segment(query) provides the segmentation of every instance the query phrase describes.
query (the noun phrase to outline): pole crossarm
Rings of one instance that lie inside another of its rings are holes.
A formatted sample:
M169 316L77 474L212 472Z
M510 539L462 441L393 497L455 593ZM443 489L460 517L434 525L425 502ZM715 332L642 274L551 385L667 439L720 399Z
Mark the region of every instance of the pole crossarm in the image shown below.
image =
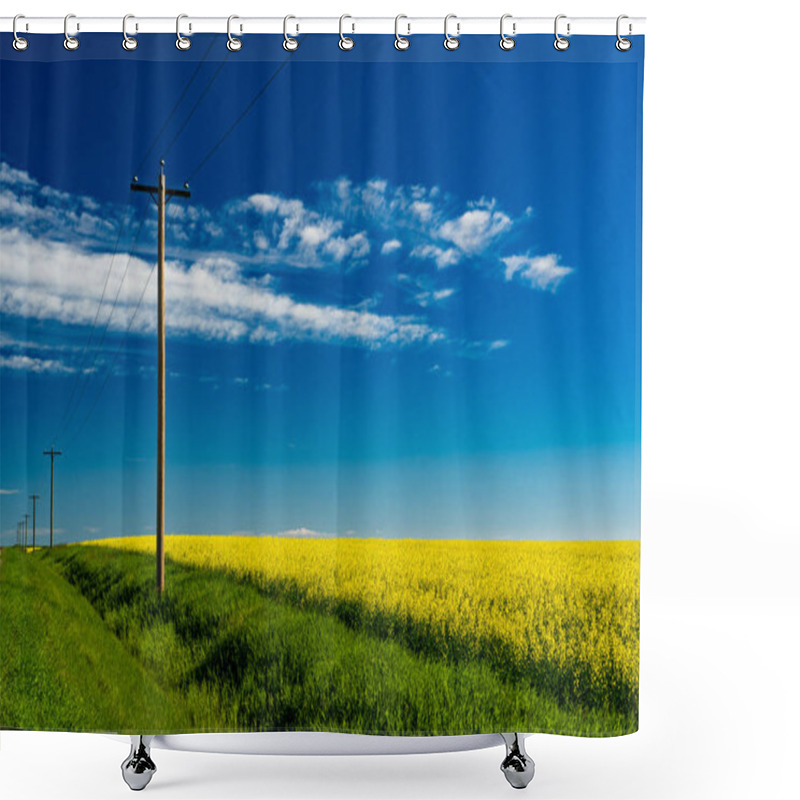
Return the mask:
M144 192L150 194L156 203L159 190L159 187L146 185L135 182L131 182L130 187L132 191ZM166 199L173 196L187 198L191 197L190 191L186 189L171 189L165 188L164 192Z

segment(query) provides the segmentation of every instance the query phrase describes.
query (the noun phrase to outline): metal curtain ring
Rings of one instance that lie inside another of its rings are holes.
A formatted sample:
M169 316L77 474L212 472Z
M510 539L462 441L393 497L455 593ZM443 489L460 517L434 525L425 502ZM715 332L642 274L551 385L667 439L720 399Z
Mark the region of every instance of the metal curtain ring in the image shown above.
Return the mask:
M460 29L460 23L457 22L456 29L456 36L451 36L448 31L448 24L450 19L457 19L457 15L453 14L449 14L445 17L444 24L444 48L450 51L457 50L460 45L460 42L458 36Z
M504 32L504 24L506 19L512 18L512 14L504 14L500 20L500 40L499 44L500 48L507 51L514 49L516 42L513 36L507 36ZM515 23L512 23L512 33L516 34L516 27Z
M243 43L241 39L236 37L233 37L231 33L231 21L240 18L236 15L232 15L228 17L227 28L227 33L228 39L226 46L229 51L234 52L241 50ZM241 25L240 27L240 33L241 31Z
M70 51L76 50L79 46L79 40L75 37L69 35L68 28L69 20L77 17L75 14L66 14L64 21L64 40L63 44L64 48ZM76 30L79 30L79 25L76 25Z
M410 45L410 41L409 38L400 36L399 31L399 21L402 19L407 19L406 15L400 14L395 19L395 39L394 46L399 51L403 51L408 49ZM407 22L408 34L406 35L410 35L410 24Z
M350 51L354 46L354 41L352 38L344 36L343 31L343 24L345 19L352 19L351 15L345 14L340 17L339 24L339 46L342 51ZM350 23L353 30L354 30L354 24Z
M181 34L180 25L182 19L188 18L188 14L179 14L176 19L176 48L182 51L188 50L191 46L191 40ZM190 32L191 30L191 24L190 26Z
M570 45L569 40L559 35L558 26L559 28L559 20L568 18L565 14L560 14L555 17L554 28L555 39L554 44L555 50L564 51L568 49ZM570 32L570 24L568 21L567 26L567 36Z
M12 44L15 50L21 52L27 49L29 44L28 40L18 35L17 30L17 23L19 19L25 19L24 15L19 14L19 15L14 16L12 26L13 40ZM26 28L27 30L27 23Z
M288 25L288 21L291 19L297 19L291 15L287 15L284 19L283 31L284 39L282 44L284 49L289 52L293 52L298 48L299 44L298 40L289 36L287 31Z
M130 19L135 19L134 15L128 14L123 17L122 28L123 39L122 40L122 47L128 51L132 51L136 49L138 45L137 39L127 35L127 21Z
M291 19L297 19L291 15L287 15L284 19L283 31L284 39L282 45L285 50L289 52L293 52L298 48L299 44L298 40L289 36L288 33L288 21Z
M621 52L625 52L631 49L632 45L631 40L621 36L620 31L620 24L623 19L628 19L628 15L621 15L617 18L616 31L617 40L615 44L616 48ZM629 23L629 34L631 31L631 26Z

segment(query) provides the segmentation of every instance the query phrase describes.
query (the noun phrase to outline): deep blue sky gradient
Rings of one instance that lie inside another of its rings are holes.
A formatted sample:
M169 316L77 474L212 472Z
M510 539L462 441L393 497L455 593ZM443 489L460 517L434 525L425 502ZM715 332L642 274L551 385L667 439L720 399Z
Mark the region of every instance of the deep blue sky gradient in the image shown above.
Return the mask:
M372 301L375 313L421 318L447 334L444 342L370 348L349 342L285 339L269 344L180 335L168 338L167 530L193 533L274 532L302 528L338 535L482 538L637 538L639 530L641 89L643 41L638 37L630 54L617 53L611 37L578 37L566 54L555 53L550 37L527 37L510 53L501 52L494 37L469 37L455 55L445 52L438 37L415 37L407 59L384 37L359 37L353 54L341 53L332 37L311 37L191 183L192 201L214 214L258 192L319 204L332 183L344 177L356 185L378 178L393 186L439 187L457 215L483 197L515 221L511 230L484 252L441 271L402 252L383 257L378 240L364 263L312 269L246 263L248 275L270 274L278 291L301 301L346 307ZM78 53L65 53L57 37L31 37L30 59L2 44L0 159L47 187L93 199L121 215L128 202L136 220L155 217L151 201L128 191L131 176L205 51L209 37L197 36L189 55L176 52L172 37L146 37L136 54L125 54L115 37L85 37ZM89 401L105 380L103 369L119 346L121 355L86 426L56 440L71 445L57 462L58 540L152 532L155 501L155 338L110 331L86 392ZM169 184L181 185L286 56L274 37L257 37L229 57L220 39L140 176L150 182L165 149ZM0 504L4 542L8 544L31 491L41 494L40 533L48 501L49 461L40 454L51 444L74 376L0 369ZM89 328L4 312L1 328L6 340L83 347ZM551 292L503 278L502 256L557 254L573 271ZM400 272L455 289L448 301L421 308L396 279ZM168 149L185 116L222 63L221 70L185 130ZM136 253L152 261L155 242L145 234ZM134 223L121 236L123 253L132 243ZM492 351L475 343L508 342Z

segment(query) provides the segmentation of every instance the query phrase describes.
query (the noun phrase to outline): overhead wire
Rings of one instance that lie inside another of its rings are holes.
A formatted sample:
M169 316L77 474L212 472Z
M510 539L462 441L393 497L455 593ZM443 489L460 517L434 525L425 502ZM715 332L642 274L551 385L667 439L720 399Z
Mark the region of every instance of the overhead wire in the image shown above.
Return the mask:
M131 258L130 252L126 267L99 343L95 348L95 355L91 367L84 371L87 355L92 342L105 297L113 267L125 225L125 216L131 203L130 196L125 205L125 211L118 230L108 269L94 319L81 355L79 366L76 370L67 402L56 430L56 435L50 438L53 443L65 436L69 426L76 413L97 360L99 350L104 341ZM205 52L146 151L134 173L139 173L185 99L211 53L214 46L222 36L218 35L211 39ZM221 65L206 86L181 127L178 135L182 132L206 95L221 70ZM135 249L141 230L141 222L131 249ZM167 147L169 151L176 140L177 134ZM73 405L79 385L81 389L77 396L77 400Z
M128 253L128 258L117 288L116 293L104 325L102 334L94 349L94 355L90 366L83 371L83 379L78 397L70 415L64 423L61 433L56 438L56 442L61 437L66 435L71 423L79 409L84 395L94 373L98 359L118 303L121 292L130 267L133 255L138 243L144 224L144 217L142 217L137 228Z
M229 127L226 131L199 162L189 175L186 182L191 182L194 178L227 139L244 118L247 116L259 100L290 61L292 54L291 52L281 63L278 67L256 93L245 108ZM300 44L308 34L297 39Z
M94 333L102 306L121 239L122 233L126 226L125 223L131 201L129 197L126 203L117 233L103 287L95 315L88 334L87 340L83 347L78 368L74 374L68 399L60 420L56 428L56 436L51 437L52 442L56 441L64 425L73 401L87 355Z
M207 49L171 110L165 119L159 131L154 138L144 155L139 165L135 170L135 174L139 173L154 149L157 142L163 134L177 111L178 108L188 93L191 87L209 56L213 47L221 37L219 35L212 38Z
M187 182L192 180L203 168L253 108L290 61L291 53L286 57L254 95L248 104L212 147L207 152L190 173ZM102 383L81 423L69 439L64 449L68 448L78 437L91 417L108 382L127 335L130 331L137 315L155 268L155 263L151 268L146 281L119 345L108 366ZM214 37L205 53L142 159L136 173L140 171L174 116L198 76L218 37ZM169 153L186 128L221 73L228 59L227 53L200 94L178 130L167 145L164 156ZM91 366L85 374L93 374L100 348L104 341L135 249L145 220L141 220L128 256L128 260ZM64 436L76 412L89 381L88 377L83 383L78 400L64 426ZM98 306L98 318L106 288ZM303 36L297 41L301 42L307 37Z
M176 142L183 132L199 107L200 106L225 66L231 52L227 51L225 57L219 65L201 93L181 126L171 139L164 152L163 157L167 156Z
M109 364L103 381L85 417L63 449L67 450L80 435L94 411L100 398L104 391L123 346L127 336L130 331L138 313L156 267L156 263L154 263L149 270L147 278L140 294L138 300L124 332L121 336L119 344Z

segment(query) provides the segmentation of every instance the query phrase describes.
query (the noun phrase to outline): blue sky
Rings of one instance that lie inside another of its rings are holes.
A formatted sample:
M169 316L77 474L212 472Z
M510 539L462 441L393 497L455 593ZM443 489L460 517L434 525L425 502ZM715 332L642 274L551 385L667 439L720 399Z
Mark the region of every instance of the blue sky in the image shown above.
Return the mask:
M192 198L168 205L167 272L167 531L172 532L482 538L636 538L639 530L640 333L639 192L641 61L621 58L607 37L586 37L584 50L559 61L552 45L521 56L500 52L494 37L475 37L473 53L450 58L437 37L419 37L407 61L380 37L360 37L357 59L348 59L329 37L311 37L217 149L213 149L286 55L270 36L248 41L240 60L199 36L186 59L166 37L152 55L124 55L117 40L69 54L43 43L38 62L3 53L2 94L20 99L0 129L0 437L0 511L7 544L32 492L42 494L40 531L49 500L49 461L41 452L53 443L65 453L57 460L56 519L58 541L152 532L155 501L155 208L147 196L128 192L131 174L152 183L162 154L172 187L191 177Z

